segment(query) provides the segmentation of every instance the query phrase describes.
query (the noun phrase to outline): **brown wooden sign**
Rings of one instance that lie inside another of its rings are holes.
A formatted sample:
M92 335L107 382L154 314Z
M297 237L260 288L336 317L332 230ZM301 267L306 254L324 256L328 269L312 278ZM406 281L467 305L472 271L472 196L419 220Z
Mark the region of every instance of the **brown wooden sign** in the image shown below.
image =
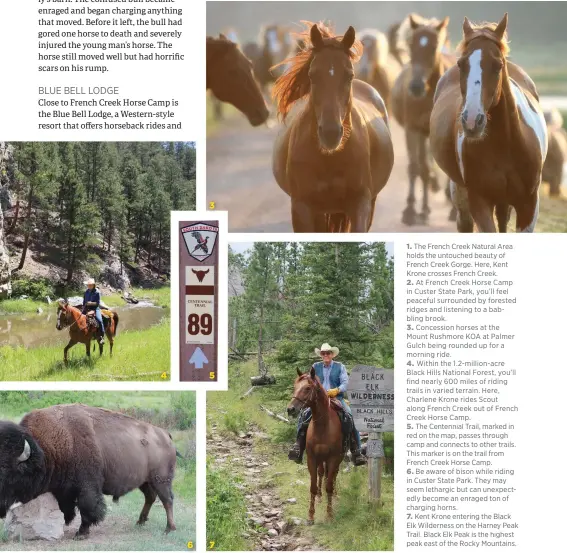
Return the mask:
M218 316L219 264L219 220L208 220L204 221L179 221L179 306L180 382L216 382L218 378Z

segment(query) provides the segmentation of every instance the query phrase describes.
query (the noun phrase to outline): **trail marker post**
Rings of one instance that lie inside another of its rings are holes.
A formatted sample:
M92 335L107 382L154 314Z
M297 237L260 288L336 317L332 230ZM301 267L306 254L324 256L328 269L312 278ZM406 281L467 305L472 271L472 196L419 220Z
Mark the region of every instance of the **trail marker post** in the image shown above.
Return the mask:
M351 372L347 391L356 428L360 431L365 431L369 433L367 445L368 473L368 486L369 502L379 503L381 495L381 483L382 461L384 457L384 449L382 437L382 432L394 432L394 369L385 369L362 365L356 365Z

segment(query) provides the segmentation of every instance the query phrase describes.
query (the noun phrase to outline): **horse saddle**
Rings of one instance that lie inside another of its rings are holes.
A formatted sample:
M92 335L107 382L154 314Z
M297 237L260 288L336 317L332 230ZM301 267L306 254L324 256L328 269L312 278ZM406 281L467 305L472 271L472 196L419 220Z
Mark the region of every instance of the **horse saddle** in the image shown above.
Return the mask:
M94 330L98 329L99 325L98 321L96 319L94 310L89 310L86 315L87 320L87 324L90 329ZM112 312L108 310L102 309L101 308L101 312L103 321L103 327L106 328L109 322L112 317Z
M341 401L336 398L331 398L330 401L331 408L336 411L338 415L341 422L342 433L343 437L343 449L346 453L350 448L350 437L352 432L354 428L354 422L351 415L345 410Z
M103 319L111 319L113 315L111 311L106 309L101 309L101 312ZM96 322L95 315L95 311L92 310L87 312L87 317L92 317Z

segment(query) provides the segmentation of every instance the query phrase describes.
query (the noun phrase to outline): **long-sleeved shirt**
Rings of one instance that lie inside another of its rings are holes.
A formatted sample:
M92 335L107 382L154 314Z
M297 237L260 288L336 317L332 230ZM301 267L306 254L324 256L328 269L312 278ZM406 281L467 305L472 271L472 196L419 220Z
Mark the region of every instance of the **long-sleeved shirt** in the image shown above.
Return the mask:
M95 310L99 308L101 299L99 290L96 288L90 289L90 288L86 290L84 295L83 306L83 314L90 310ZM88 302L93 302L97 305L88 305L87 306Z

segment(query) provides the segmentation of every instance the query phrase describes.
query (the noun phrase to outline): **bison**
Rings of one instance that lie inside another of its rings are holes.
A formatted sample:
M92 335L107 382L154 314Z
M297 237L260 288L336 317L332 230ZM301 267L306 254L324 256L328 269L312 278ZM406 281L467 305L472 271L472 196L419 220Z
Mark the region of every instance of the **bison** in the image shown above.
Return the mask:
M167 519L166 533L176 529L173 518L173 500L172 485L176 461L176 451L170 435L164 430L120 413L79 404L54 406L32 411L24 417L19 425L6 421L0 421L0 518L4 518L11 505L18 502L25 503L49 491L56 499L67 525L74 519L77 506L81 516L81 525L75 537L81 539L87 538L91 525L100 523L104 519L106 510L104 495L111 495L115 501L137 487L143 492L145 499L137 524L145 524L152 505L158 495L165 508Z

